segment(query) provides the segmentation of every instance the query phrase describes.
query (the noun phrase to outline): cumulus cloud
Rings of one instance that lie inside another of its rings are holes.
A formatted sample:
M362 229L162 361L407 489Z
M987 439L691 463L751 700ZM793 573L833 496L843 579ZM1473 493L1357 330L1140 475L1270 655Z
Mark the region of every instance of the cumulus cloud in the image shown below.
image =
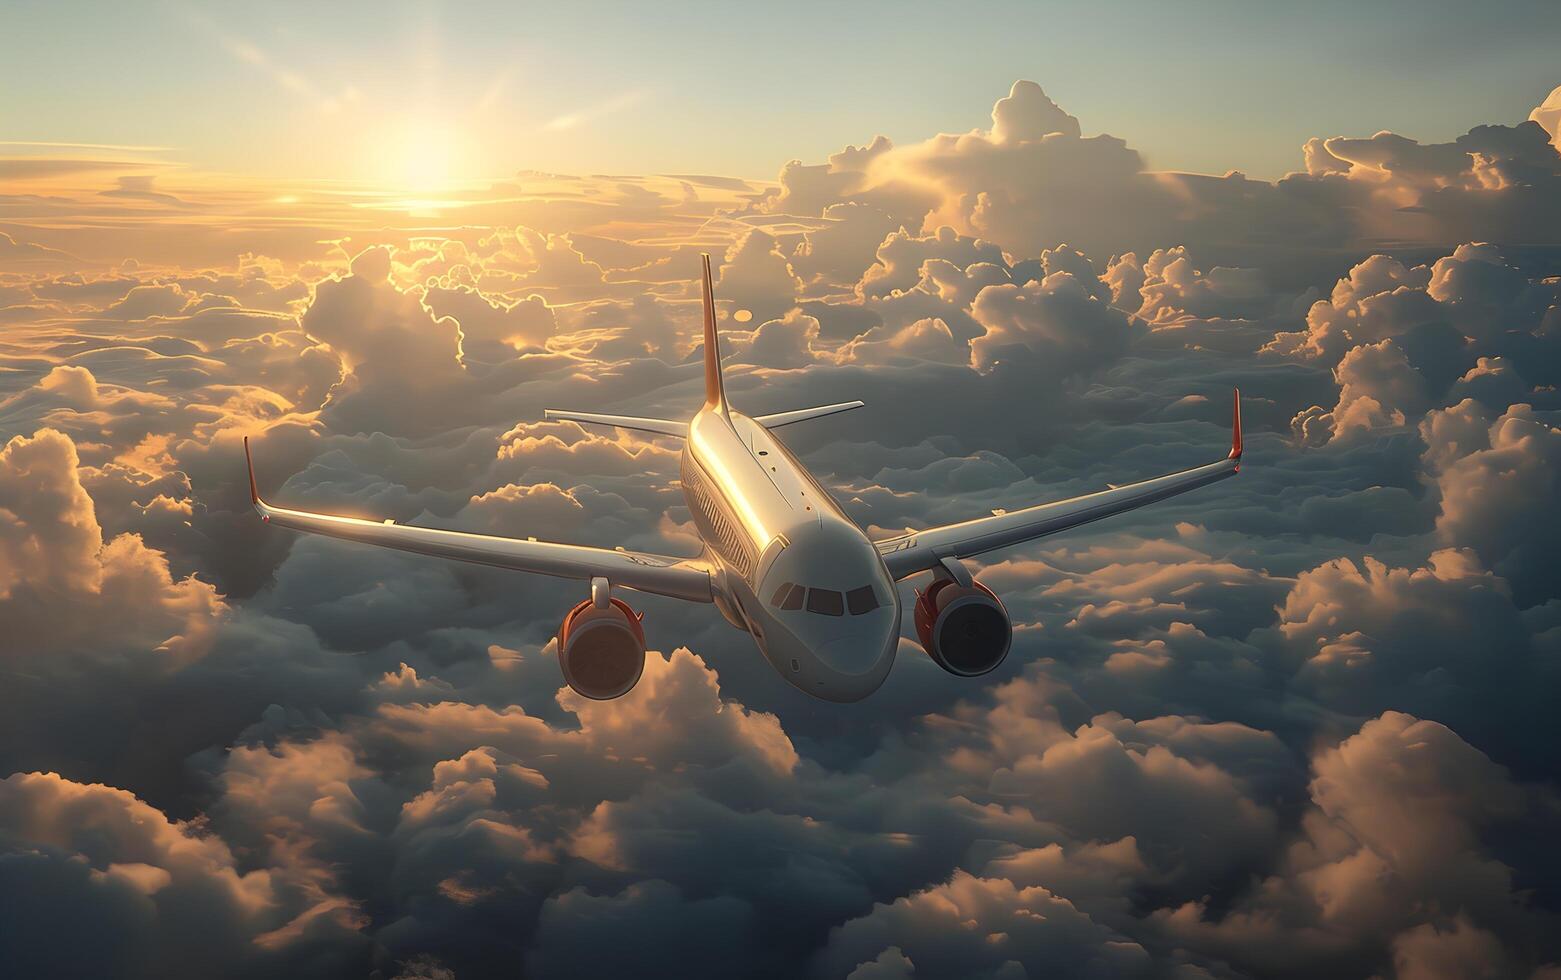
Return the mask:
M716 289L723 302L730 301L733 310L748 310L757 322L781 317L796 303L801 287L800 281L771 236L755 229L749 232L729 250L716 279Z
M415 298L400 291L390 283L391 250L374 247L355 256L348 276L321 283L316 289L316 298L301 321L303 329L338 352L351 369L332 397L331 413L349 412L361 404L360 414L378 419L391 416L391 404L431 410L459 388L463 375L459 361L458 325L452 318L434 319ZM411 424L421 424L416 418L406 419Z
M962 270L978 262L1003 266L1005 259L1000 249L990 243L957 234L951 227L941 226L931 235L917 236L902 229L882 239L876 249L874 262L865 272L857 285L858 295L879 298L914 287L922 276L924 263L931 259L940 259Z
M1263 349L1267 353L1330 364L1339 387L1338 401L1331 410L1317 404L1296 415L1291 426L1301 442L1316 445L1338 436L1412 424L1442 400L1468 392L1483 394L1498 409L1550 382L1547 354L1556 340L1552 322L1559 294L1552 280L1535 281L1504 260L1499 249L1487 244L1464 244L1429 265L1410 267L1387 255L1375 254L1352 268L1348 277L1336 281L1330 299L1316 301L1307 313L1305 331L1279 332ZM1501 355L1518 349L1525 353L1522 371Z
M174 665L202 655L209 641L211 622L224 605L211 587L192 577L175 582L161 553L150 550L136 535L124 534L105 543L92 500L81 484L77 451L68 436L45 428L31 437L15 436L0 452L0 505L7 518L0 532L0 623L15 654L38 658L37 670L59 664L48 655L60 651L90 653L122 645L152 648L159 656L144 665L150 669L159 659Z
M981 879L960 871L944 885L897 900L839 928L820 955L817 971L819 976L874 976L873 971L860 971L859 965L883 961L887 969L895 951L918 973L942 976L1027 976L1026 964L1051 964L1053 968L1077 976L1130 976L1145 973L1150 963L1143 948L1097 924L1066 901L1038 886L1020 889L1005 879Z
M1525 603L1555 595L1557 585L1552 558L1560 544L1549 516L1561 481L1561 429L1535 416L1530 405L1514 404L1496 418L1467 398L1456 405L1427 415L1420 428L1428 446L1428 467L1441 501L1437 532L1448 542L1474 549L1497 570L1515 582Z
M1283 867L1217 922L1210 921L1207 907L1191 904L1159 914L1159 925L1182 942L1202 938L1262 972L1303 974L1320 970L1370 971L1394 963L1414 976L1444 954L1456 961L1469 957L1468 947L1505 958L1495 932L1532 929L1534 914L1512 888L1511 870L1489 851L1496 828L1511 826L1523 810L1523 792L1503 770L1443 726L1390 712L1364 725L1359 732L1315 759L1310 808L1303 820L1304 838L1288 851Z
M1561 197L1561 157L1542 124L1552 116L1547 104L1535 110L1535 120L1512 126L1479 126L1449 144L1425 144L1387 131L1368 138L1316 137L1303 148L1304 169L1275 182L1253 180L1235 171L1221 177L1151 172L1127 142L1107 134L1084 136L1080 121L1055 104L1034 81L1021 81L993 107L991 127L897 146L881 138L865 149L848 148L821 165L790 164L780 175L781 190L771 205L814 215L833 204L894 200L919 211L920 221L901 220L913 232L945 225L1023 256L1063 239L1101 256L1186 243L1213 265L1241 255L1247 264L1293 276L1298 268L1322 268L1330 251L1383 240L1449 246L1467 240L1540 241Z
M1027 285L999 284L983 288L971 305L971 315L986 331L971 341L972 364L980 371L991 371L1001 360L1039 366L1062 374L1089 368L1116 356L1124 349L1132 329L1128 319L1090 291L1100 283L1091 274L1081 278L1061 269Z
M1111 285L1113 304L1158 325L1191 320L1261 316L1273 311L1274 299L1259 270L1218 266L1206 271L1195 268L1184 246L1170 249L1157 249L1142 263L1135 253L1127 252L1111 264L1103 278Z
M435 286L424 293L423 302L436 319L451 318L459 324L463 354L484 359L502 358L509 353L494 345L503 345L513 348L542 347L554 332L557 324L553 312L539 296L532 295L511 305L485 296L477 289L459 286L448 288Z
M22 972L157 975L476 977L528 973L826 976L1337 976L1544 975L1557 961L1552 852L1561 583L1554 572L1561 322L1553 252L1558 173L1552 97L1525 122L1430 145L1396 134L1311 139L1285 179L1153 173L1135 150L1021 81L969 132L849 146L820 163L788 162L772 186L720 177L518 175L416 214L309 199L276 225L272 195L170 171L47 199L11 197L0 257L0 633L0 897L0 946ZM239 441L252 436L264 491L282 503L437 526L681 554L697 552L671 439L539 420L550 406L680 418L700 405L698 252L714 254L732 401L754 414L861 397L868 408L782 434L874 536L1093 491L1223 456L1233 387L1243 389L1247 455L1238 480L970 564L1014 616L1013 656L986 679L945 676L909 636L878 695L841 711L794 692L711 609L633 595L652 645L638 688L616 703L581 700L562 683L553 633L584 587L294 536L254 521Z
M27 891L29 902L6 902L7 957L17 970L43 975L77 971L103 976L152 974L194 976L209 972L255 974L274 971L321 976L362 961L361 916L352 902L327 891L328 874L264 868L245 870L228 845L192 825L173 821L124 790L73 782L52 774L18 773L0 781L0 839L7 846L0 873L7 888ZM91 931L92 942L76 939L82 929Z
M785 369L805 367L817 358L815 347L820 331L818 319L794 309L781 318L767 321L755 329L747 344L743 356L751 362L765 367Z
M1530 112L1529 119L1537 123L1549 133L1553 142L1561 128L1561 85L1553 89L1543 102Z

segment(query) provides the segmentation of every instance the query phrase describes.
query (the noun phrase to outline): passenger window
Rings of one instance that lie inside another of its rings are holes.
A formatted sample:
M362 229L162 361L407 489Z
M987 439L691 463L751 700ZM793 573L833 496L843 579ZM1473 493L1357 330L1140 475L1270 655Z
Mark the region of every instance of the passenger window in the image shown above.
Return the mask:
M805 590L802 586L794 584L790 586L790 591L780 607L785 610L797 610L802 608Z
M846 601L851 615L860 615L870 612L880 606L875 592L871 584L846 592Z
M833 591L814 588L808 588L807 593L807 607L809 612L837 617L843 615L843 602L841 593Z
M777 607L781 607L788 594L793 587L792 583L787 582L779 586L773 594L771 600L771 604Z

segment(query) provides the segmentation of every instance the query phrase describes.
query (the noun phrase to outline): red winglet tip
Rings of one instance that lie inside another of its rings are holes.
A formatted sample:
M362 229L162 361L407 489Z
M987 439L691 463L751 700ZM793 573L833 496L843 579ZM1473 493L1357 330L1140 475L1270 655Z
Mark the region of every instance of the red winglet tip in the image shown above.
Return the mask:
M1240 389L1235 387L1234 392L1232 442L1232 448L1228 458L1240 460L1243 453L1243 442L1240 403Z
M256 483L250 449L248 436L245 436L243 440L245 454L252 501L253 504L260 504L260 499Z

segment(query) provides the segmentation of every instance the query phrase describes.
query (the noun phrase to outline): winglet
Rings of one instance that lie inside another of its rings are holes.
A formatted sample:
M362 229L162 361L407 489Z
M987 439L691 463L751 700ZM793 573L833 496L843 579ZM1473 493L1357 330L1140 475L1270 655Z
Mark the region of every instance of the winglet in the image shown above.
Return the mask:
M713 294L713 286L710 255L702 254L703 266L702 296L704 319L704 347L707 406L725 416L727 409L722 376L717 331L716 309Z
M1240 396L1239 388L1234 388L1234 395L1232 445L1228 458L1238 462L1238 466L1243 453L1243 443L1241 417Z
M243 442L246 460L252 504L258 505L262 502L258 492L250 449L248 436L244 436Z

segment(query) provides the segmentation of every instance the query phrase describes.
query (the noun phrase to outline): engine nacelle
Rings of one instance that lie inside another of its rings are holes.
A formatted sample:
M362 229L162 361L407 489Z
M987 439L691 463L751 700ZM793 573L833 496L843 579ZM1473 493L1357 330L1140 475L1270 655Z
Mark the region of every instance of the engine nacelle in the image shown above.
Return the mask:
M604 605L588 599L575 606L564 619L558 634L558 656L565 681L576 693L593 700L610 700L624 695L634 687L643 673L646 646L640 615L620 599L610 597Z
M978 582L963 586L948 578L934 579L925 592L918 595L914 607L914 621L920 642L935 662L945 670L955 675L969 677L982 675L995 669L1005 660L1011 646L1012 626L1005 608L993 592Z

